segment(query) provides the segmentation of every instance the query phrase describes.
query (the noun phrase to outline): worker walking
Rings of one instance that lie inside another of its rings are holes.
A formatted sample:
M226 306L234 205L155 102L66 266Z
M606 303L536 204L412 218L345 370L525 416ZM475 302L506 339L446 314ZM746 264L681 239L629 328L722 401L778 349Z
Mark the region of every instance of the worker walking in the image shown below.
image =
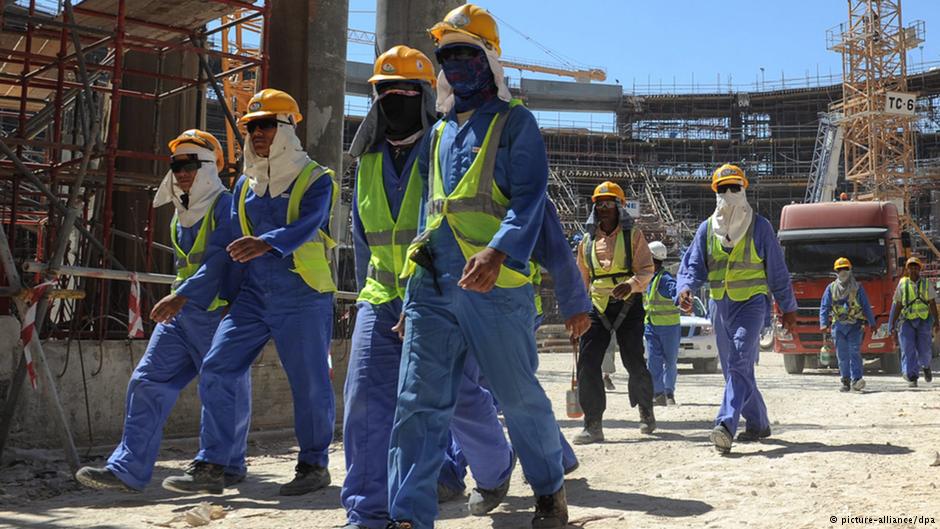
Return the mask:
M794 332L796 304L782 250L769 221L752 210L746 199L748 181L743 170L733 164L724 164L713 173L711 188L716 194L716 208L714 214L700 224L692 243L683 256L677 278L677 300L681 310L687 313L692 310L693 292L707 282L710 291L709 312L715 332L719 356L726 381L723 400L710 439L721 454L729 452L742 415L746 421L746 429L737 437L740 442L755 441L769 436L771 432L766 407L756 384L754 365L758 353L760 333L771 310L771 293L782 313L781 323L788 332Z
M820 315L820 328L823 333L830 332L835 343L842 385L840 391L847 392L851 390L860 391L866 386L863 377L863 365L860 349L864 336L864 325L867 321L870 328L874 329L876 321L870 302L862 285L857 282L852 271L852 264L848 258L840 257L833 263L837 277L826 289L821 300Z
M127 391L124 428L120 444L116 447L103 468L84 467L77 472L76 479L87 487L134 492L142 491L150 481L162 438L164 424L180 393L198 373L226 306L234 297L230 273L232 268L224 247L232 241L231 194L226 191L218 175L224 163L221 145L215 137L204 131L194 129L186 131L170 142L170 168L156 193L153 203L154 207L172 203L176 209L169 229L176 259L176 275L171 294L162 299L153 309L150 317L157 322L145 352L131 376ZM233 382L233 447L223 465L223 480L229 486L241 481L246 473L245 454L251 411L250 375L246 373ZM168 317L164 310L168 306L178 306L176 316Z
M504 413L512 444L537 498L533 528L565 527L567 515L559 433L550 402L535 376L537 361L534 328L535 311L529 259L538 237L545 206L548 169L544 145L534 116L511 97L498 58L500 51L497 25L489 12L470 3L456 8L430 30L438 45L436 55L443 71L438 78L437 108L445 115L434 128L421 152L431 154L421 174L428 179L428 198L419 223L424 231L409 249L404 275L409 277L404 314L405 332L397 406L390 441L389 470L389 511L395 528L430 529L437 515L436 484L447 443L448 424L455 405L466 356L473 355Z
M656 424L653 409L653 383L644 358L643 334L645 313L641 296L654 274L654 265L646 239L624 208L625 195L620 186L612 182L604 182L596 187L592 196L593 208L585 227L585 234L577 250L577 262L592 299L591 326L581 338L577 369L577 375L580 403L584 413L584 429L572 440L576 444L586 444L604 441L602 421L606 405L606 396L601 367L605 353L611 340L615 336L620 349L621 359L629 375L628 390L630 407L638 407L642 433L649 434L655 430Z
M676 280L663 266L667 253L667 247L660 241L654 241L648 244L655 268L655 273L644 295L644 309L645 313L644 336L646 340L648 359L648 367L652 378L654 398L654 406L676 405L675 396L675 387L677 376L677 362L681 331L679 311L674 302L675 297Z
M186 474L165 479L162 487L179 493L223 493L222 466L237 448L235 403L237 381L246 373L267 342L273 338L291 388L299 452L294 479L280 488L281 495L297 495L317 490L329 485L328 454L335 420L334 401L329 375L328 355L333 323L333 293L336 289L327 252L334 244L329 234L330 216L339 192L331 170L311 161L295 133L295 127L302 118L295 99L280 90L264 89L249 100L248 112L238 120L249 131L245 146L245 173L235 185L233 209L240 237L226 248L231 259L246 266L239 296L221 323L200 372L199 394L203 404L200 450Z
M920 373L923 372L925 382L932 382L931 360L932 356L932 333L940 331L940 323L937 312L935 287L928 279L921 276L922 262L916 257L911 257L906 261L905 275L901 278L895 291L889 323L895 342L900 345L902 365L902 372L910 387L917 387Z

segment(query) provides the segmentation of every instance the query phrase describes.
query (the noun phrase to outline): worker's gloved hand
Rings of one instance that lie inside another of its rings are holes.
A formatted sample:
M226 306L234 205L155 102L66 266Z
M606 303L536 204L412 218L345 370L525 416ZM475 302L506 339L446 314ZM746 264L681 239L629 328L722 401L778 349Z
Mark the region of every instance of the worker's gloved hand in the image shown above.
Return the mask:
M783 314L781 320L782 325L787 332L791 334L796 331L796 312L792 311Z
M625 282L615 286L610 295L615 298L620 300L624 299L632 293L632 286L629 282Z
M463 270L463 274L461 278L458 282L458 286L466 290L483 293L489 292L494 286L499 274L500 268L506 257L505 254L492 248L487 247L469 258Z
M151 320L160 323L166 323L174 317L181 310L188 300L186 297L171 293L160 300L153 308L150 314Z
M573 342L579 338L589 329L591 324L590 319L587 313L580 313L568 318L565 322L565 327L568 332L570 340Z
M241 263L245 263L263 255L272 249L271 245L258 237L250 236L244 236L229 244L226 249L233 261Z
M397 333L399 339L402 341L404 340L405 330L405 316L404 312L402 312L397 323L390 329Z
M692 312L693 306L693 302L694 296L690 290L685 290L678 294L678 304L680 309L683 313L688 314Z

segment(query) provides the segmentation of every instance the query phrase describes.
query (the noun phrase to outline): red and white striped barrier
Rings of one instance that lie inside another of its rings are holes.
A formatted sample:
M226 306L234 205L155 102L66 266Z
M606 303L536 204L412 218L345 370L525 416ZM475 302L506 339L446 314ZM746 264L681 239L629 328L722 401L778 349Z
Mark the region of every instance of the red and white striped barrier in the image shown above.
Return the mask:
M128 338L143 338L144 334L140 304L140 284L136 273L131 273L130 282L130 289L128 313Z
M23 348L27 371L32 388L37 390L37 378L32 357L29 351L29 346L36 334L35 329L35 322L38 302L43 296L47 288L55 284L55 281L47 281L36 286L29 290L26 302L28 307L22 323L20 338L23 344Z

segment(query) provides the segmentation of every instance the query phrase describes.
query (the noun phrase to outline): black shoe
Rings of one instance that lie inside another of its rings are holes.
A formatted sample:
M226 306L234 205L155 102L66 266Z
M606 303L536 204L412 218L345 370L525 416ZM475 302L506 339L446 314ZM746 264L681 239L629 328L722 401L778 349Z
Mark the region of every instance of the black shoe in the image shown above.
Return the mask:
M928 383L932 382L932 372L930 368L931 367L927 367L923 368L925 382Z
M245 474L237 474L226 472L224 474L224 486L227 488L232 487L244 481L246 476Z
M616 388L608 374L604 374L603 376L603 380L606 392L607 391L614 391Z
M409 521L392 521L387 525L385 529L413 529L413 524Z
M916 374L912 376L905 377L908 383L908 387L909 387L913 388L918 387L918 378Z
M472 490L467 504L470 514L476 516L484 516L500 505L507 496L510 484L511 476L495 489L489 489L475 488Z
M842 385L840 389L840 392L849 392L851 389L850 380L847 378L842 378L841 381Z
M764 438L770 437L771 433L769 425L767 428L761 431L746 429L742 432L738 434L737 439L738 442L751 442L758 441Z
M676 406L677 404L673 393L667 393L666 396L666 404L669 406Z
M127 485L110 470L105 468L82 467L75 475L76 480L83 485L90 488L101 490L115 490L128 493L138 493L143 492Z
M552 495L540 496L536 497L536 511L532 523L532 529L553 529L566 528L568 521L568 511L564 486Z
M576 445L582 445L586 444L599 443L605 440L601 421L592 421L590 422L586 422L584 429L573 438L572 443Z
M653 406L667 406L667 399L666 394L662 393L654 395L653 402Z
M446 486L438 482L437 491L438 503L440 504L452 501L453 500L464 495L465 489L456 490Z
M283 496L294 496L306 494L324 488L330 484L331 480L329 472L327 468L316 465L311 465L304 462L299 462L295 468L295 476L290 482L283 484L280 488L279 494Z
M728 429L723 424L719 424L714 427L709 436L710 440L714 445L716 450L720 453L725 454L729 453L731 448L733 439Z
M222 494L224 490L224 466L201 461L192 461L182 476L172 476L165 479L162 483L163 488L170 491L186 494L200 493L211 494Z
M643 406L639 406L640 420L641 424L640 431L643 434L652 434L656 428L656 422L653 410L652 408L646 408Z

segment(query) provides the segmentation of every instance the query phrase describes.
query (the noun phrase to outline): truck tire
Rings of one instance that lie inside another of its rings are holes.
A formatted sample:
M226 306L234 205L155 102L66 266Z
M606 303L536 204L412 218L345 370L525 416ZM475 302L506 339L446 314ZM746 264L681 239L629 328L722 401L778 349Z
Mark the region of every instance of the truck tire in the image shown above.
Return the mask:
M788 374L801 374L804 368L805 356L801 354L784 354L784 363L785 369Z
M703 371L710 374L717 373L719 369L719 361L716 357L715 359L705 360L703 362Z
M898 351L882 354L880 361L882 371L887 374L896 374L900 373L900 356Z

